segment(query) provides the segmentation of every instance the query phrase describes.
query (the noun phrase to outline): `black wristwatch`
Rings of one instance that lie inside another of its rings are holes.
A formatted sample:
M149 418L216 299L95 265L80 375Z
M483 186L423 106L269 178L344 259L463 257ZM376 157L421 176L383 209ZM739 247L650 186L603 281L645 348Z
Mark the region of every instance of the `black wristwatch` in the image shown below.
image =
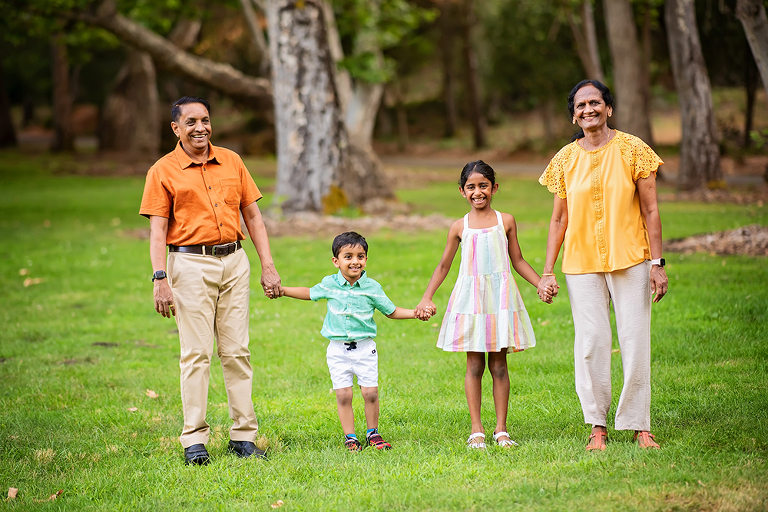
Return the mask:
M660 258L656 259L652 259L651 261L652 265L657 265L663 268L664 266L665 268L665 259L663 258Z
M154 272L152 279L152 281L166 279L167 277L166 271L162 270L159 270Z

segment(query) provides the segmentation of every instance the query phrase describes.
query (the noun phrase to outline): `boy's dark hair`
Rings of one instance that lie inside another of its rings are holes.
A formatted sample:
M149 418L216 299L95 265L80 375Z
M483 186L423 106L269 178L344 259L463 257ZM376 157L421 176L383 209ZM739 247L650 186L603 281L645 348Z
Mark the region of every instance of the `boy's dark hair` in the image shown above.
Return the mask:
M481 160L468 162L464 167L460 176L459 182L460 188L463 188L471 174L475 173L479 173L491 182L492 186L495 185L496 174L492 167Z
M332 244L332 249L333 255L336 259L342 248L346 246L361 246L366 254L367 256L368 249L368 245L364 237L356 232L351 231L349 232L345 232L335 237Z
M197 103L202 104L207 110L210 116L211 109L208 101L202 98L195 97L191 96L185 96L174 102L171 112L172 120L178 124L181 114L181 106L186 104L190 104Z

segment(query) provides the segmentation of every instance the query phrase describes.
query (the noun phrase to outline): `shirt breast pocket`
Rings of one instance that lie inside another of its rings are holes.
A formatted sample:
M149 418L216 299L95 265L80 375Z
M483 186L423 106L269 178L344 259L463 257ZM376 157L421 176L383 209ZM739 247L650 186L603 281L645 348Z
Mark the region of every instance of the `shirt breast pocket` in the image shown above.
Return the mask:
M241 195L241 184L239 179L235 178L226 178L220 180L220 185L222 189L222 192L225 203L229 205L239 206Z

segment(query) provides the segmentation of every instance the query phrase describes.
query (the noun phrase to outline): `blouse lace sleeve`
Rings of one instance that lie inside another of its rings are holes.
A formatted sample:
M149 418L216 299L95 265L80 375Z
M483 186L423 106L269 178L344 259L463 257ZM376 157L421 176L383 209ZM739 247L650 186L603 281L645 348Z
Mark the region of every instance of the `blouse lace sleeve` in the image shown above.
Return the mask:
M620 144L622 157L630 166L632 173L633 181L637 182L638 179L647 178L652 173L656 173L659 166L664 163L662 159L643 141L639 138L629 134L621 133Z
M566 199L566 189L564 175L564 171L568 163L572 160L572 156L575 142L564 146L552 159L539 179L539 183L546 187L551 192L555 194L562 199Z

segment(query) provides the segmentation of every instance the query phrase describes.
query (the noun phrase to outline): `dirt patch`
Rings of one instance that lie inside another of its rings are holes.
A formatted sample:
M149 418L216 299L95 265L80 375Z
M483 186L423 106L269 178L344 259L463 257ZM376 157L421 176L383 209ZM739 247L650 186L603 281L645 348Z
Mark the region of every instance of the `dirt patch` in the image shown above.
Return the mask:
M688 254L699 252L722 255L768 256L768 228L756 224L722 232L692 236L682 239L669 240L664 243L665 251Z
M333 236L346 231L357 231L365 236L383 229L388 229L399 232L412 232L442 230L449 228L453 220L439 214L434 214L427 216L410 215L370 216L355 218L350 218L322 215L311 213L297 213L280 218L265 216L264 220L270 237L289 236L305 236L322 237Z

